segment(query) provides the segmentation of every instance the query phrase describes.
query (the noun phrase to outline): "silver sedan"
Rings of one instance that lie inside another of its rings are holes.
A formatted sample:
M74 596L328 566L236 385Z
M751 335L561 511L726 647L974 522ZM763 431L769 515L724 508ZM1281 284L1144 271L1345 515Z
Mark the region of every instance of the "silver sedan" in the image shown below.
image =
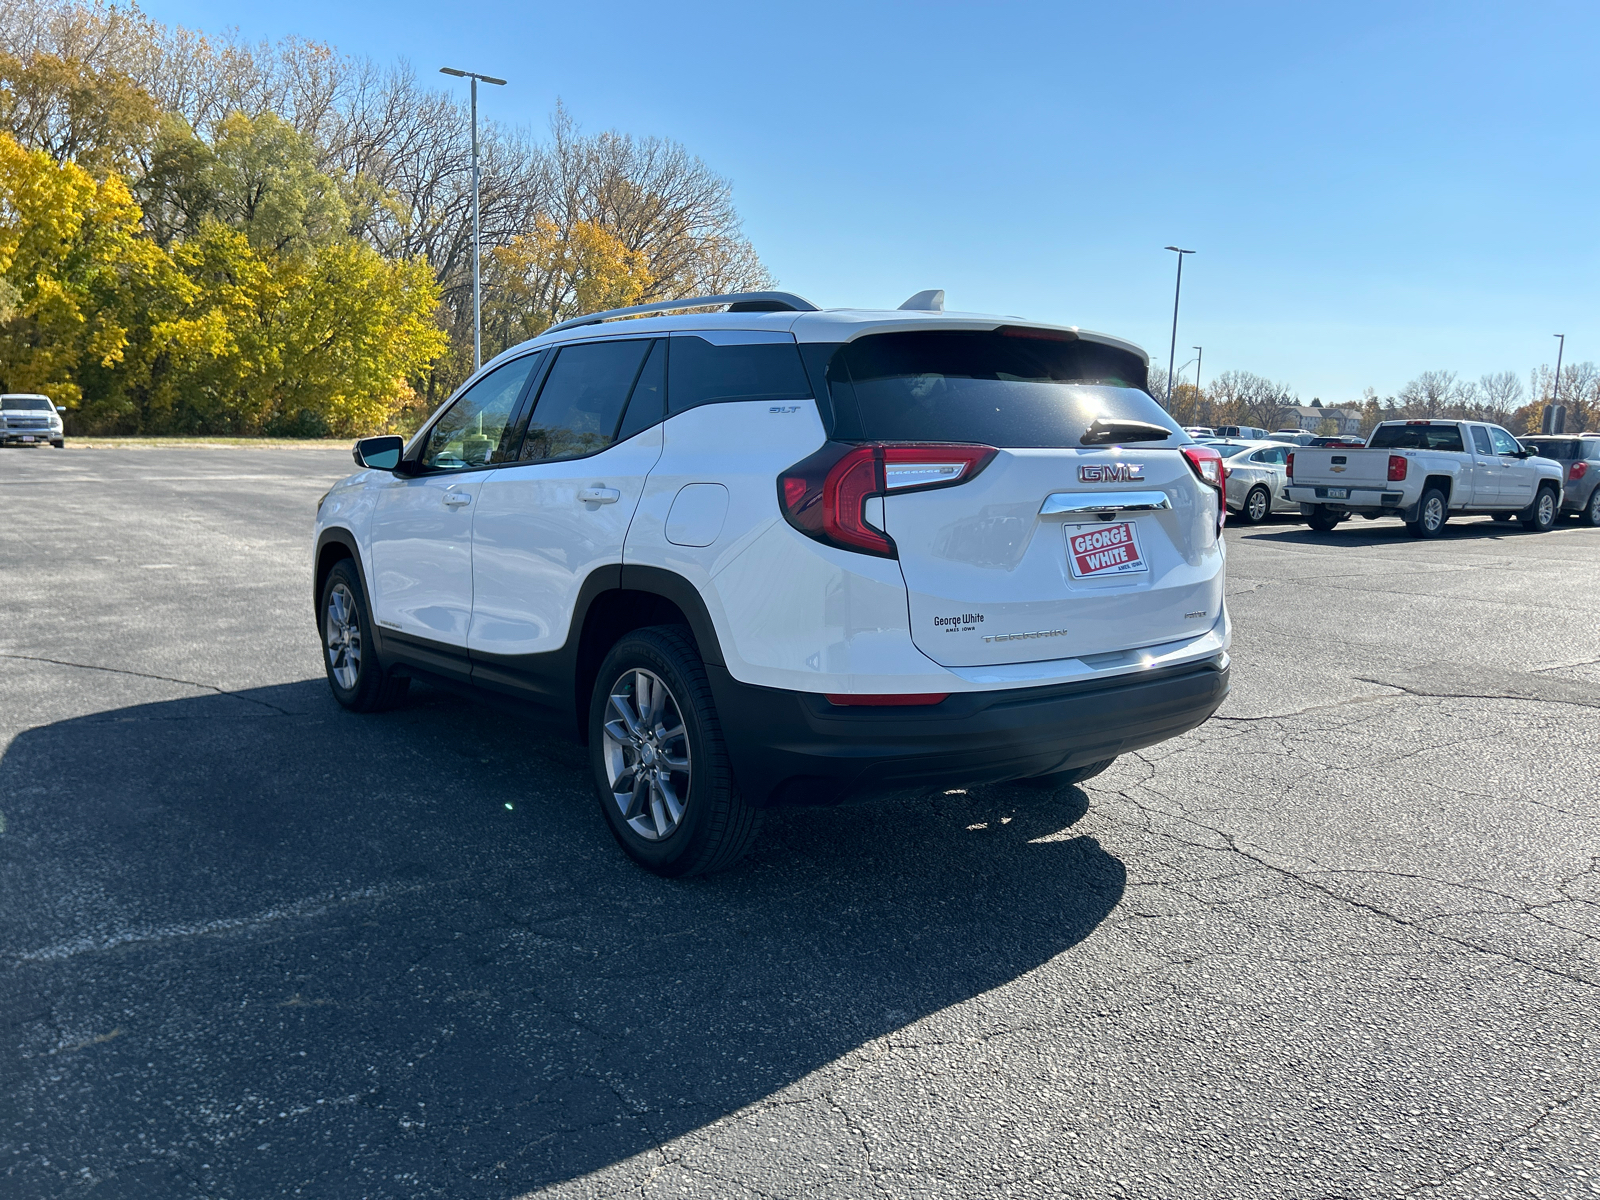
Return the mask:
M1227 506L1249 524L1257 524L1267 519L1273 511L1298 512L1298 505L1286 497L1288 456L1296 447L1280 442L1262 441L1230 442L1213 445L1223 455Z

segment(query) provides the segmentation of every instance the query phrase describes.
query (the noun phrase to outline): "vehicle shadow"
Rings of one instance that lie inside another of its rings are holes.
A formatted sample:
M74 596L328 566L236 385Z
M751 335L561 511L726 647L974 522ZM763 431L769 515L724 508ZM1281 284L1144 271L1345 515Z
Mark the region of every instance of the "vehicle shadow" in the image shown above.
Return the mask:
M1014 980L1081 942L1118 906L1126 870L1092 838L1070 833L1088 804L1083 792L1006 786L833 809L776 812L756 853L732 872L702 880L663 882L624 860L593 810L584 752L532 720L424 689L403 711L360 718L337 709L320 681L126 708L40 727L17 736L0 763L0 1025L0 1144L21 1195L65 1195L85 1166L104 1195L268 1194L505 1196L585 1175L761 1101L868 1043ZM1074 998L1063 995L1052 1018L1071 1023Z
M1395 518L1381 518L1371 521L1355 518L1341 523L1332 531L1325 533L1314 531L1302 524L1273 527L1266 525L1244 528L1229 528L1229 534L1268 544L1337 544L1341 541L1369 544L1416 541L1404 523ZM1466 517L1453 517L1438 534L1438 539L1495 539L1503 537L1532 536L1516 521L1502 522L1474 514Z

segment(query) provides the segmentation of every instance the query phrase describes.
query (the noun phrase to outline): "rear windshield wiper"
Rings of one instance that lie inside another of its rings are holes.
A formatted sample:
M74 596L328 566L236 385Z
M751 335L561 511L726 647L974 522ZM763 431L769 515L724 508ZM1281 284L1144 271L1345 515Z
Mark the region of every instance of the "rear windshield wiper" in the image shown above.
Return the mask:
M1098 418L1089 425L1079 441L1084 445L1094 445L1127 442L1166 440L1174 435L1172 430L1152 423L1128 419L1111 419Z

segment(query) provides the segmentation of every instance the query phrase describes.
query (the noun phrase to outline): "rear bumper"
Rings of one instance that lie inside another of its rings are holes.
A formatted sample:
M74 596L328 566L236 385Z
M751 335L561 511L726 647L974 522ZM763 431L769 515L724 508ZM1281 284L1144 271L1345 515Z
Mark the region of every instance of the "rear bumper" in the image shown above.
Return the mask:
M784 803L828 803L915 787L990 783L1039 775L1095 762L1167 740L1202 724L1225 699L1229 688L1228 656L1220 654L1211 660L1132 675L1065 685L955 694L933 707L875 709L834 707L821 695L739 684L720 666L707 667L736 778L744 795L758 807Z

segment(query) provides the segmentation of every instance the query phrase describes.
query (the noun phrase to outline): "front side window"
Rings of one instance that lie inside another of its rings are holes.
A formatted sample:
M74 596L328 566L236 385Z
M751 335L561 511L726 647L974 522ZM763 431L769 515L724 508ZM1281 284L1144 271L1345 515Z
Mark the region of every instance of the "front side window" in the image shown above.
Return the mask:
M1181 441L1183 432L1143 389L1148 373L1140 356L1118 348L1084 340L1062 338L1018 327L1016 331L931 331L867 335L839 349L827 370L837 416L836 437L875 440L979 443L1006 448L1076 447L1096 419L1140 421L1167 429Z
M563 346L544 381L534 407L520 453L521 462L537 462L585 457L605 449L615 441L630 396L655 343L648 339L638 338Z
M1521 447L1514 437L1507 431L1497 426L1490 426L1490 432L1496 453L1503 456L1515 455L1521 452Z
M1561 460L1569 460L1579 456L1579 443L1575 441L1550 439L1528 439L1527 444L1541 456Z
M421 458L422 465L429 470L450 471L481 467L506 460L508 447L502 446L519 397L540 355L530 353L490 371L457 397L430 430Z

